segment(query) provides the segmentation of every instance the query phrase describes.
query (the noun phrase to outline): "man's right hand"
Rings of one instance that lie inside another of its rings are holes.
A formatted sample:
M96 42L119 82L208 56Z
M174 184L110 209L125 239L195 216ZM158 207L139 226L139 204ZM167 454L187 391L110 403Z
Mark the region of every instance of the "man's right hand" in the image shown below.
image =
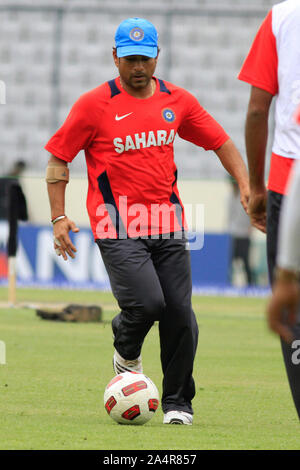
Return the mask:
M267 193L265 189L264 191L258 193L250 192L250 196L248 206L248 214L250 218L252 225L264 233L266 233L266 220L267 216L266 211Z
M53 227L54 243L54 248L59 257L61 254L66 261L68 259L67 254L72 258L75 258L76 249L69 236L69 232L70 230L75 233L79 233L79 229L74 222L66 217L55 223Z
M296 324L300 295L299 280L290 278L292 279L281 279L275 280L273 287L273 292L266 310L269 328L280 336L285 342L290 343L295 339L291 328Z

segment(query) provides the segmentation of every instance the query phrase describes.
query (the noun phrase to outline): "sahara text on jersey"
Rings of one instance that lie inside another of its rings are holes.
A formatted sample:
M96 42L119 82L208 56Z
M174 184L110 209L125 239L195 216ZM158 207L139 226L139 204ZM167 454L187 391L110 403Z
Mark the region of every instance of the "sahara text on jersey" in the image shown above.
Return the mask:
M144 132L133 134L135 136L127 135L125 139L120 137L116 137L113 141L115 147L115 151L120 154L124 152L124 151L133 150L155 146L169 145L174 141L175 135L175 130L171 129L169 133L165 130L157 130L155 136L155 131Z

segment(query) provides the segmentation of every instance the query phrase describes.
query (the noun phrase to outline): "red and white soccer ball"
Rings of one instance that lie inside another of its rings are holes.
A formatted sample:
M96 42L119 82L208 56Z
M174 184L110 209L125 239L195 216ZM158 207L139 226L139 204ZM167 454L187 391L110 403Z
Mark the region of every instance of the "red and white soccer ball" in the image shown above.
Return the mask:
M159 394L155 385L148 377L141 373L131 372L125 372L114 377L108 384L104 393L104 405L107 412L111 418L120 424L127 424L142 425L149 421L153 416L159 405Z

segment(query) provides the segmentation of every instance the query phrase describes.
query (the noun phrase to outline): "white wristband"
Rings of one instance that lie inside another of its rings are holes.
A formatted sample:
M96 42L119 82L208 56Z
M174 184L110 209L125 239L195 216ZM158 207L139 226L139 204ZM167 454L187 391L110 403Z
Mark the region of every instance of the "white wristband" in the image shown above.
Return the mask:
M63 219L66 218L66 215L62 215L57 217L51 221L53 225L58 221Z

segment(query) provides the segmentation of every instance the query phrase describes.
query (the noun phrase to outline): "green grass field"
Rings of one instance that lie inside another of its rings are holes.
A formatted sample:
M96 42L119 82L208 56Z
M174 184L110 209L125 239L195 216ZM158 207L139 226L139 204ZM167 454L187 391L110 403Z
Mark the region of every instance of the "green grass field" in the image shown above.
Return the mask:
M103 390L113 375L112 366L113 347L110 321L118 310L112 295L108 293L74 291L19 289L18 301L33 302L77 302L102 304L104 311L104 322L97 324L68 324L41 320L32 308L0 308L0 339L6 343L7 365L0 365L0 449L73 449L138 450L263 449L300 449L299 425L289 391L278 340L267 329L264 319L265 299L208 297L194 296L193 303L199 326L199 342L194 371L197 393L193 403L195 413L193 426L162 426L163 412L159 409L152 420L142 427L118 425L109 418L103 406ZM151 377L161 391L162 376L159 359L158 329L156 323L145 340L143 352L144 372ZM6 301L7 289L0 288L0 301Z

